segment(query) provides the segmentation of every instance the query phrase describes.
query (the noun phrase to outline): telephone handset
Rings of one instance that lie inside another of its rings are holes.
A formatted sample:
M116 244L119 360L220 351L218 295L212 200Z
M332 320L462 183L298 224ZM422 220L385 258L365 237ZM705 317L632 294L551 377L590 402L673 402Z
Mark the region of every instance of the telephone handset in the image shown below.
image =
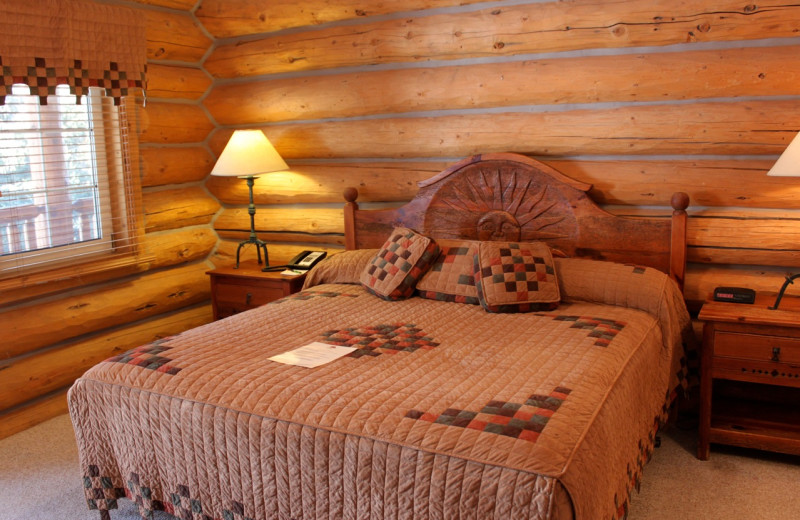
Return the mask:
M286 266L291 269L309 270L320 261L324 259L328 254L324 251L303 251L293 258Z
M327 252L323 251L309 251L307 250L300 253L290 260L288 264L284 265L263 267L262 271L277 271L286 269L290 270L307 271L310 269L327 256Z

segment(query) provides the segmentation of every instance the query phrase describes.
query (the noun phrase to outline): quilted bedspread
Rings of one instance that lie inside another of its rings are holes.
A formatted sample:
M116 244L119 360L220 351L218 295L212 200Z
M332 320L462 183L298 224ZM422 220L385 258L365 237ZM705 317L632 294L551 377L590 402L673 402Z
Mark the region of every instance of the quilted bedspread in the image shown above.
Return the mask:
M522 314L488 314L480 306L415 298L394 302L380 300L356 284L324 283L260 308L145 345L98 364L77 381L69 392L69 405L79 447L86 496L90 509L116 509L116 499L125 496L137 502L143 518L160 509L188 519L353 519L454 518L487 519L615 518L624 514L628 497L652 448L655 431L683 374L681 338L690 323L676 284L651 269L623 266L614 280L599 279L598 261L560 265L563 301L557 310ZM359 347L352 354L313 369L281 364L267 358L315 341Z

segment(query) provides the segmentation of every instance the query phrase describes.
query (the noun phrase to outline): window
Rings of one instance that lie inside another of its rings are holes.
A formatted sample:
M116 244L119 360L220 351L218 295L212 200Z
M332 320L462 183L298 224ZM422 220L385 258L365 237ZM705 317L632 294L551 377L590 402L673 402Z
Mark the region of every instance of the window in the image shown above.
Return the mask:
M78 104L66 85L56 86L55 95L48 96L47 105L41 105L38 96L30 95L27 85L15 85L0 107L0 278L37 269L56 268L65 263L72 265L129 255L136 250L135 176L131 175L128 142L127 102L115 107L114 99L104 95L103 89L91 88Z

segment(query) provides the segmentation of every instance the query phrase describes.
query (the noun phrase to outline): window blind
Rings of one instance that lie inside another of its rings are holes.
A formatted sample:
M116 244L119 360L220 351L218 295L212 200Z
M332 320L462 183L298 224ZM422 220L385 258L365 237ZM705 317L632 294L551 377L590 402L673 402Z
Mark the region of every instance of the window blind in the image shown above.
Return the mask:
M99 88L90 89L78 105L66 85L59 86L43 106L25 85L16 85L0 109L0 276L23 269L39 268L65 262L74 263L136 252L136 195L138 188L131 175L125 175L132 163L130 155L131 129L136 128L135 113L128 102L118 105Z
M145 16L140 10L89 0L39 0L32 2L0 2L0 291L108 269L130 262L143 228L140 207L137 130L138 105L143 102L146 65ZM35 276L15 276L36 270Z

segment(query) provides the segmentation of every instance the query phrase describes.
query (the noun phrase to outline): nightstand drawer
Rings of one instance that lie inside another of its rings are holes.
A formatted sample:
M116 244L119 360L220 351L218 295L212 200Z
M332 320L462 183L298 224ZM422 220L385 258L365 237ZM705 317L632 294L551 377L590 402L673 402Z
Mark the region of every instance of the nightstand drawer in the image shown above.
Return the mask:
M305 274L287 275L273 271L262 271L262 266L251 262L243 262L240 269L233 267L222 267L206 272L210 277L211 284L212 306L214 314L214 319L224 318L271 302L297 292L301 290L305 279Z
M223 307L231 307L236 308L238 312L265 304L283 297L283 290L281 286L273 287L219 283L216 288L216 297L218 306Z
M718 331L715 335L714 344L714 357L726 357L759 362L773 362L800 365L800 339L777 336L761 335Z

